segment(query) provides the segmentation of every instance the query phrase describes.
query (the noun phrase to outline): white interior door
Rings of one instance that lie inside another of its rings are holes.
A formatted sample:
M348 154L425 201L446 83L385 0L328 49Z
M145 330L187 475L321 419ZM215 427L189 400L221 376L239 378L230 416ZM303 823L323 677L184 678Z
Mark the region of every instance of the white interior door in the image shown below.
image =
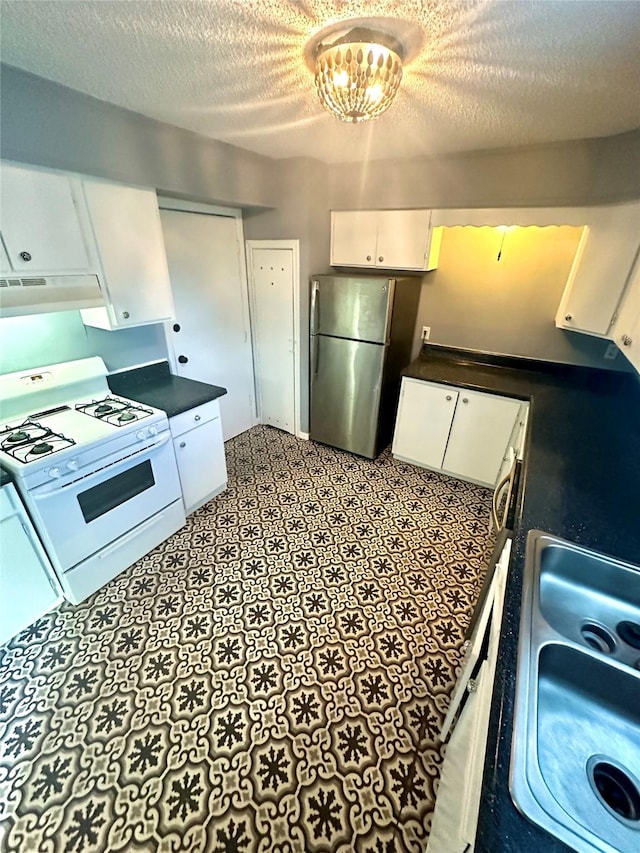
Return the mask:
M161 209L161 217L176 314L176 323L170 325L170 341L176 357L175 369L181 376L225 387L228 393L220 399L222 426L225 441L255 425L253 358L248 312L248 296L236 218L188 211Z
M255 356L256 386L259 416L261 422L295 434L295 343L294 320L294 253L292 248L269 248L257 247L249 245L250 259L249 268L250 288L252 292L252 320Z

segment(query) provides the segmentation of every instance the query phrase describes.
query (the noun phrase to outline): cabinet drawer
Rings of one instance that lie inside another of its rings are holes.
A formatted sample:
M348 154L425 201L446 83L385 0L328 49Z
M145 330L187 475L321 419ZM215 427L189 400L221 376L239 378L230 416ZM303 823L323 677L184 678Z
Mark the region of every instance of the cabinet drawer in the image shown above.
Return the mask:
M171 433L174 438L181 435L187 431L206 423L220 416L220 412L219 401L216 399L181 413L170 418L170 427Z

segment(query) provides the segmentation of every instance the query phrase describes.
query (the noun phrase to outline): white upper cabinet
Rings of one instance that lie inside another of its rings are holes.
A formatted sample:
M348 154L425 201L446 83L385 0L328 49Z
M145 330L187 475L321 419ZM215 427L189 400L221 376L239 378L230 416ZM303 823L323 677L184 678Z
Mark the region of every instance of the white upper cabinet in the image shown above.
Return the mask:
M29 168L2 161L0 165L0 228L6 253L1 253L2 273L23 276L64 275L96 272L95 259L88 244L86 223L83 219L81 180L74 176Z
M640 373L640 255L639 255L623 298L613 332L613 336L616 344Z
M86 309L82 314L85 324L110 329L165 321L174 318L173 300L156 194L154 190L88 179L83 180L84 192L101 265L104 273L105 308Z
M370 268L413 270L427 271L437 267L441 230L431 228L431 210L388 210L384 211L331 211L331 265Z
M588 217L589 223L584 229L576 255L555 320L557 327L608 337L637 252L640 245L640 202L590 209Z
M3 275L22 279L93 275L99 283L105 306L81 310L85 324L110 329L160 322L173 318L174 314L169 275L155 190L119 184L76 175L2 162L0 166L1 235L0 268Z

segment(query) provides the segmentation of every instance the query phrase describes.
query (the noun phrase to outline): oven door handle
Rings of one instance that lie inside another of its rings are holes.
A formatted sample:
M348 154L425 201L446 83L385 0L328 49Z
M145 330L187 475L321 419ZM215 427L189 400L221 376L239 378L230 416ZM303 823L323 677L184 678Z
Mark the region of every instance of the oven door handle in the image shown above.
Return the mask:
M36 501L47 499L58 495L73 484L82 484L83 491L94 483L103 480L111 469L116 469L131 460L135 464L136 460L144 461L143 459L159 449L172 439L168 431L152 444L145 447L135 454L128 455L91 474L58 484L57 480L49 481L31 492Z

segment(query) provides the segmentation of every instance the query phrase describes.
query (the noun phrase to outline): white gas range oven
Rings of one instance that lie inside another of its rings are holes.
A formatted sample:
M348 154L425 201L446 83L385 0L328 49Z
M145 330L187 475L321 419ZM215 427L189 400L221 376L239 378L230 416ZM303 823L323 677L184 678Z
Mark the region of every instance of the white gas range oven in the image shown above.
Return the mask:
M106 366L101 358L94 357L0 376L0 462L10 473L54 568L66 599L77 604L170 536L186 522L178 474L166 413L112 394L108 386Z

